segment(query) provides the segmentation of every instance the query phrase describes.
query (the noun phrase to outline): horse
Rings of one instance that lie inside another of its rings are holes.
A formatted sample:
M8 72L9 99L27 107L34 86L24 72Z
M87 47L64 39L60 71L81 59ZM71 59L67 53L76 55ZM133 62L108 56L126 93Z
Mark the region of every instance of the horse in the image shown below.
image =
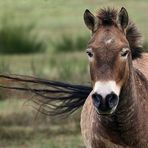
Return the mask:
M69 115L79 108L83 106L81 114L81 132L86 148L148 148L148 117L147 119L148 111L148 73L147 69L148 65L148 54L143 52L140 40L141 36L133 22L129 19L127 10L123 6L119 12L117 10L109 8L99 10L95 16L87 9L84 13L84 20L85 24L91 32L91 36L87 46L86 52L90 67L91 86L79 85L47 80L28 76L12 75L8 75L0 74L0 79L6 79L12 83L18 83L25 84L25 86L16 86L0 85L1 88L4 88L30 92L38 96L33 99L34 103L40 107L36 108L42 113L49 116L62 115ZM33 88L40 84L40 88ZM26 84L31 85L26 88Z
M109 9L101 9L95 17L89 10L85 10L84 16L84 20L87 27L91 30L92 34L91 38L88 43L88 47L86 50L88 57L90 65L90 72L93 89L88 97L85 102L81 116L81 129L85 144L87 148L116 148L120 147L135 148L148 148L148 117L147 119L148 111L148 73L146 69L148 68L148 54L142 54L142 49L140 43L139 44L140 35L135 26L129 19L127 10L122 7L118 14L117 11L113 9L107 8Z

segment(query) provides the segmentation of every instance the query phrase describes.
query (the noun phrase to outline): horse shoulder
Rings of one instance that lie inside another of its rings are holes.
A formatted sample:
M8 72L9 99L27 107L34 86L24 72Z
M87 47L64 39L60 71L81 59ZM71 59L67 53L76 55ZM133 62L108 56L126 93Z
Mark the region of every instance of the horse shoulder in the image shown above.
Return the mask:
M88 148L97 148L101 147L102 148L106 148L104 141L101 140L101 136L98 135L100 135L99 132L100 130L98 129L99 127L96 129L94 129L94 124L98 124L94 119L94 115L95 111L93 107L90 95L89 94L88 98L87 98L82 110L81 117L81 131L85 146ZM97 131L97 135L96 133Z
M81 125L80 123L81 127L81 131L84 142L84 144L85 144L87 148L91 148L91 139L90 141L91 137L91 133L90 135L91 131L90 126L91 123L89 122L89 118L91 118L91 117L90 113L92 108L90 98L91 100L90 96L90 94L87 98L82 110L81 115Z

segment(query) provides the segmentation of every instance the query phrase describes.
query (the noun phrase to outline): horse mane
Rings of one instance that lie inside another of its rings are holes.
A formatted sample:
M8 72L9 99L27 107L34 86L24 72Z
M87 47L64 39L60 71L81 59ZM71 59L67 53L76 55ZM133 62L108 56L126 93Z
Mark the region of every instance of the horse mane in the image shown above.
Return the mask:
M35 102L34 108L41 113L47 115L51 116L60 115L68 115L72 113L84 105L85 101L92 90L93 89L89 86L81 85L77 85L60 82L56 81L52 81L29 76L19 75L2 75L1 73L0 78L2 78L4 82L8 82L7 83L6 85L0 84L0 88L4 89L8 89L18 91L16 90L31 94L31 101Z
M131 49L132 57L133 60L141 57L142 55L143 49L141 42L141 35L134 23L130 20L128 25L126 29L126 37L129 43L130 49ZM107 26L116 25L117 27L117 19L118 13L117 13L118 11L112 8L103 8L105 9L101 9L98 11L97 12L96 16L101 20L102 24L102 25Z

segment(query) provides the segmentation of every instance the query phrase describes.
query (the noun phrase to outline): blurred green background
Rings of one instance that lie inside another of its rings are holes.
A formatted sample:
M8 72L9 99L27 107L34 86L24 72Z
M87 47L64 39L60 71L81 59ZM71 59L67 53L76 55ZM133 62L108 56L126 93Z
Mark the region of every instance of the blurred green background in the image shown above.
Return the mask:
M10 73L27 75L31 75L52 80L58 80L66 82L86 84L90 83L87 58L85 54L85 49L90 33L85 26L83 22L83 14L86 8L94 12L100 8L108 7L108 6L120 9L123 5L128 11L130 17L136 24L143 36L143 44L146 50L148 46L148 33L147 29L148 23L148 1L146 0L101 0L12 0L0 0L0 73ZM31 103L22 98L27 98L26 94L17 94L17 98L13 91L10 96L6 90L4 91L0 90L0 148L84 148L80 132L80 128L79 124L80 120L80 111L66 119L47 117L37 113L32 107Z

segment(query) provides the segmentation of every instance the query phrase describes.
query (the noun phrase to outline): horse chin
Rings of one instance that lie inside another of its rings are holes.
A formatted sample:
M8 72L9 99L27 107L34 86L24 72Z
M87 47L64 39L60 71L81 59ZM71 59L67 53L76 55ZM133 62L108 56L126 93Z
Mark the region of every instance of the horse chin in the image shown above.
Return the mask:
M105 116L110 116L114 114L116 110L116 108L117 106L112 109L113 110L107 111L99 111L96 107L95 109L98 115Z

